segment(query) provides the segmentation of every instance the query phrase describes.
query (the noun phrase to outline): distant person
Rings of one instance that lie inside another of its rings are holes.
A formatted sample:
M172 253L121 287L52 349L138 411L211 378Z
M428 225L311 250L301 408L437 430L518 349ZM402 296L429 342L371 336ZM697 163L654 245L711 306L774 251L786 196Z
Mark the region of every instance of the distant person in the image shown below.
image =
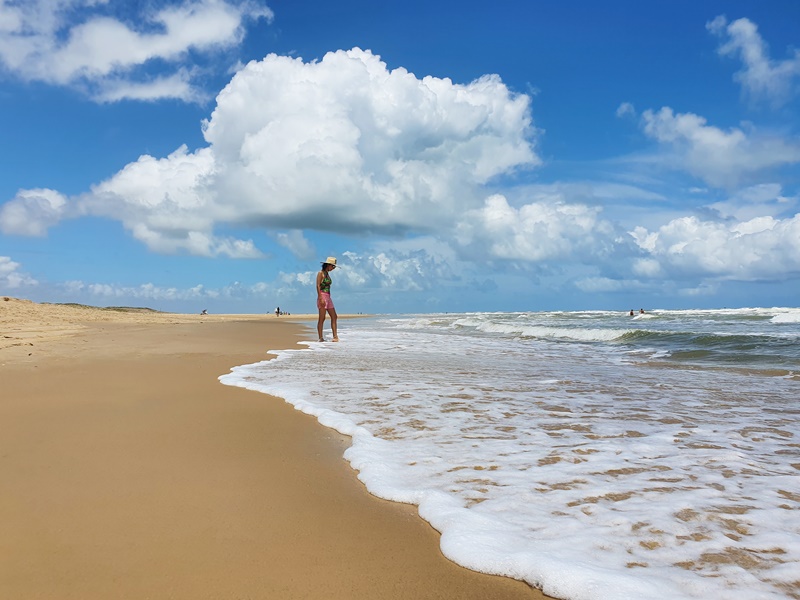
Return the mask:
M639 313L641 314L645 314L645 312L643 308L640 308L640 309Z
M281 313L280 308L281 307L276 307L275 311L276 317L280 316Z
M635 314L633 309L631 309L629 314L630 316L634 316L634 314Z
M336 268L336 257L329 257L322 264L316 278L317 302L319 313L317 328L319 340L321 342L325 341L323 335L323 329L326 313L331 316L331 328L333 337L333 341L338 342L337 323L337 314L330 295L330 288L332 283L330 272Z

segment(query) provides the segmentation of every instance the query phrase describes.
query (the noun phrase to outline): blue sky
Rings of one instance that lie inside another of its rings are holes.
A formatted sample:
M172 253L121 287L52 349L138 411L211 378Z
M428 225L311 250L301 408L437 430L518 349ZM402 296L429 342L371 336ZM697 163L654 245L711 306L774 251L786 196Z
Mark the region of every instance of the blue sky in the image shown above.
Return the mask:
M495 2L306 2L243 0L0 0L0 293L40 301L143 306L178 312L268 312L278 305L294 313L315 311L314 275L325 256L340 258L332 292L340 312L393 312L797 306L800 276L800 4L796 0Z

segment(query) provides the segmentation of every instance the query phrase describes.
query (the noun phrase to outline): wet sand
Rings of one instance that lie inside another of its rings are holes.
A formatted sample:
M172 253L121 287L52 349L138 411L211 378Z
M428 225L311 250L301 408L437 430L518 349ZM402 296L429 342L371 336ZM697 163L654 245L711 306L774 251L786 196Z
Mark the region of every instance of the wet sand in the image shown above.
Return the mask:
M39 305L0 297L0 524L0 599L284 599L429 598L532 599L545 597L522 582L470 572L444 559L438 548L439 534L417 515L416 508L371 497L341 456L349 441L274 397L220 384L216 378L234 366L267 359L266 349L294 347L298 340L314 338L302 325L271 315L165 315Z

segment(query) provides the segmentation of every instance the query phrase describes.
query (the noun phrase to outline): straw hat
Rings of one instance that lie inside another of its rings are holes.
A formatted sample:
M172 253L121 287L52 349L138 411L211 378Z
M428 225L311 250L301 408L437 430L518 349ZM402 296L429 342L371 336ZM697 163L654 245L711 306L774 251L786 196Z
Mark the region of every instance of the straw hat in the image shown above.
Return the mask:
M329 257L321 264L326 264L334 266L337 266L337 259L334 257Z

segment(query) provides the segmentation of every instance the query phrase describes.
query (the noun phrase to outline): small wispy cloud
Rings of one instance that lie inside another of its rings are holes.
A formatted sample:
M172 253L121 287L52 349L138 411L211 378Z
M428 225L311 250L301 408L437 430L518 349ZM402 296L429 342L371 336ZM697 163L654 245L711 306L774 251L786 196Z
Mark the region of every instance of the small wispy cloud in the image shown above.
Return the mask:
M7 256L0 256L0 289L16 290L25 287L30 287L38 285L38 281L33 278L28 274L21 270L21 265Z
M114 13L120 3L95 0L4 0L0 5L0 63L6 70L22 79L82 90L97 102L113 102L126 99L151 100L166 98L195 102L206 98L206 93L193 83L190 54L209 57L238 46L244 38L245 22L260 19L273 20L273 12L265 6L246 0L192 0L163 3L156 9L153 3L136 3L141 9L131 18L122 18Z
M800 78L800 50L794 50L793 55L781 60L771 59L768 46L759 33L757 25L745 17L729 23L725 16L720 15L705 25L708 30L722 39L718 51L721 56L739 56L743 64L743 68L735 74L734 79L741 84L744 92L752 99L758 101L766 101L776 107L781 107L799 92L797 83Z
M293 230L286 232L278 232L273 235L278 244L288 249L296 257L303 260L310 260L314 258L316 251L314 247L304 235L301 230Z
M659 111L647 110L642 115L642 129L647 136L658 142L665 151L663 162L687 172L715 187L734 187L751 176L770 169L800 163L800 145L796 141L772 134L758 132L753 126L747 130L733 126L726 130L709 124L703 116L691 113L675 113L671 107L662 107Z

